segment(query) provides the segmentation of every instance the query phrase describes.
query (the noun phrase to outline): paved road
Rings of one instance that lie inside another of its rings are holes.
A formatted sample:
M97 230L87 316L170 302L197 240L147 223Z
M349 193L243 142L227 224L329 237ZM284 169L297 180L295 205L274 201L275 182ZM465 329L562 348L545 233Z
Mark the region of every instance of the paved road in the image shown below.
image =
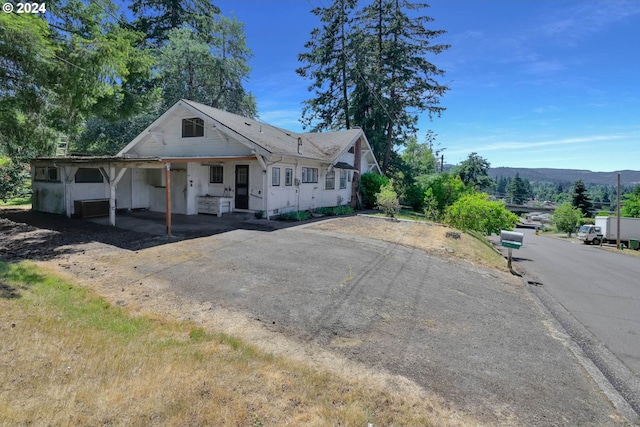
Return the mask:
M604 343L636 376L640 375L640 258L613 253L594 246L585 245L576 239L566 240L536 235L530 230L526 230L525 243L521 249L514 252L514 256L521 260L515 263L527 272L527 279L541 282L546 290L590 331Z
M514 267L525 274L525 280L531 283L538 283L543 286L532 286L532 291L560 322L568 333L611 384L636 413L640 414L640 259L632 256L610 252L596 246L588 246L572 239L558 239L546 236L536 236L531 230L527 230L523 247L518 251ZM627 416L638 418L625 409Z

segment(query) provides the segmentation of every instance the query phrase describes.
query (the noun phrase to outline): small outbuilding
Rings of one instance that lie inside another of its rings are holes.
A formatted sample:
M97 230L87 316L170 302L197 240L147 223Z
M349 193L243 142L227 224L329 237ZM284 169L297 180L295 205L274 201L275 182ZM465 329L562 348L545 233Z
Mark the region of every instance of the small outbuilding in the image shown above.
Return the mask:
M380 169L362 129L316 133L296 133L184 99L176 103L150 125L115 156L77 156L37 158L32 161L33 210L79 216L110 215L110 224L115 225L116 209L144 209L167 213L167 231L170 232L170 213L190 215L205 214L223 215L228 212L263 212L266 217L286 212L355 203L357 197L355 184L360 174L367 172L380 173Z

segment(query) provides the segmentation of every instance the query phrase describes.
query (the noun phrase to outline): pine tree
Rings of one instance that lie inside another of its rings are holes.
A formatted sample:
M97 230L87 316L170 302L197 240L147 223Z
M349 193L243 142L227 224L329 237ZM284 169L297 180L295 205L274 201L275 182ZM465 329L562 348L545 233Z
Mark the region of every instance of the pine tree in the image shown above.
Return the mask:
M322 28L316 28L311 33L311 40L306 43L305 47L308 51L298 55L299 61L306 64L295 70L301 77L313 79L309 91L315 92L315 98L305 101L302 120L303 124L315 131L344 126L347 130L351 128L350 105L349 98L354 86L354 81L350 71L354 67L353 62L355 54L352 50L353 43L352 12L358 0L336 0L328 8L320 7L313 9L312 13L319 17L323 24Z
M587 192L587 190L581 178L573 184L572 196L571 202L573 207L580 209L580 210L585 217L591 217L592 213L593 204Z
M516 204L522 204L528 198L527 191L524 181L519 177L519 173L516 173L516 175L512 181L509 184L507 188L507 199Z
M148 42L157 47L162 46L169 37L170 30L186 26L202 34L207 34L209 27L209 22L220 13L220 9L208 0L134 0L129 8L137 18L133 23L134 27L145 34Z
M432 42L445 32L426 28L433 19L423 14L426 4L413 3L408 0L377 0L354 12L356 2L351 0L335 0L330 7L313 9L325 25L320 29L314 29L306 46L310 50L298 57L305 64L297 70L299 74L312 80L311 90L315 91L315 97L307 101L303 123L316 129L344 128L356 125L363 129L385 172L396 157L395 147L404 144L408 136L415 134L418 113L427 111L430 116L439 114L445 109L439 105L439 100L449 88L435 80L445 72L428 61L427 56L438 54L450 46Z

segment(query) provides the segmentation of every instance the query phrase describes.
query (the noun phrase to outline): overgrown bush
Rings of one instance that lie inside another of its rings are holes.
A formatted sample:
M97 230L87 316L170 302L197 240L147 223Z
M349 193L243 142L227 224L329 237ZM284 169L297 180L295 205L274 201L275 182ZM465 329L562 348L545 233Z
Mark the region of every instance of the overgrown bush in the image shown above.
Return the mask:
M10 199L14 198L27 196L27 184L30 178L29 171L29 164L24 162L12 160L11 159L2 157L0 160L0 200L5 202Z
M556 208L553 218L556 227L559 232L566 232L569 238L571 237L571 233L575 231L578 222L583 216L581 210L572 206L570 202L566 202Z
M362 202L365 208L371 209L376 207L377 202L376 197L382 187L383 186L389 183L389 179L383 176L372 172L368 172L361 175L360 180L360 191L362 195Z
M497 234L504 229L508 230L513 229L518 220L516 215L506 209L504 202L500 201L491 201L486 193L474 192L461 197L454 203L446 209L446 222L453 227L464 230L472 230L484 233L488 235L495 233Z
M376 196L376 206L384 212L386 216L393 217L400 211L400 205L398 197L396 192L394 191L392 182L390 182L384 185L383 185L379 192Z
M405 189L403 200L403 204L411 206L414 212L423 212L425 205L425 189L422 185L418 183L414 183Z
M453 204L466 193L470 191L458 177L454 177L448 174L441 174L428 177L422 185L425 189L424 200L424 207L425 217L430 220L439 221L443 220L447 208Z

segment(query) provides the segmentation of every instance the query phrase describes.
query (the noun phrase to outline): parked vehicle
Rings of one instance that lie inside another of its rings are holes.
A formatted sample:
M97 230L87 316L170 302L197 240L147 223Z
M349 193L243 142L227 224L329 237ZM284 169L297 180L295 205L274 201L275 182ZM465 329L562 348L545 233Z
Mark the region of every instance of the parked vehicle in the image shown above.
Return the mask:
M586 244L600 244L600 242L617 242L617 217L606 217L602 216L595 219L595 225L585 225L580 228L578 232L578 238ZM640 218L628 218L620 217L620 240L629 248L629 240L640 240Z

